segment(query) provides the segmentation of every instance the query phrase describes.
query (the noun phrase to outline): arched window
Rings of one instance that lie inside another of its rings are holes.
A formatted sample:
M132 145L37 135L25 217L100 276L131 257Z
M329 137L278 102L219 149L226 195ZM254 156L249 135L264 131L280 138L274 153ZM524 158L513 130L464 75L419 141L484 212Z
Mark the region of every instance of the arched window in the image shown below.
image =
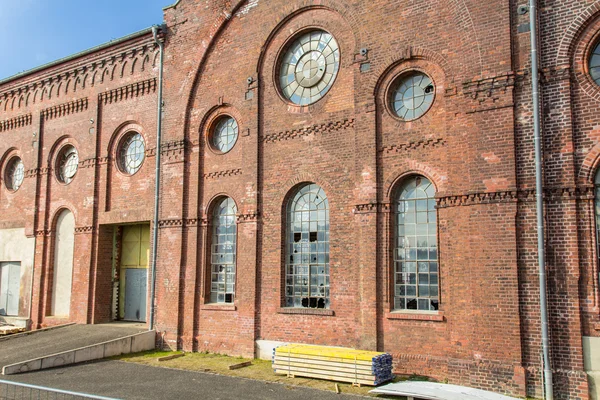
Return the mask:
M329 308L330 304L329 273L329 209L327 197L322 188L315 184L307 184L302 186L291 200L288 207L288 217L286 243L285 290L285 307Z
M234 303L236 273L236 251L237 233L236 220L237 208L234 202L231 198L224 198L214 207L212 222L211 276L211 281L210 302L215 303Z
M405 180L397 192L395 208L396 227L394 259L395 269L394 310L438 310L439 302L439 280L437 230L437 218L435 206L435 188L429 180L422 176L412 176Z

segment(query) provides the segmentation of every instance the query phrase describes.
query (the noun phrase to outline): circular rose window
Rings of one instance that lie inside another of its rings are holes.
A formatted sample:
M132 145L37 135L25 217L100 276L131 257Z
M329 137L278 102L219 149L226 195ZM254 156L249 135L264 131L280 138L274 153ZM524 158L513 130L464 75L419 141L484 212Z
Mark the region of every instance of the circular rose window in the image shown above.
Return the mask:
M238 125L235 119L229 116L225 116L218 119L212 131L211 143L213 148L222 153L226 153L232 149L236 142L238 137Z
M284 53L280 63L279 83L281 92L285 98L298 105L306 105L314 103L323 97L330 89L339 70L340 57L338 44L331 34L321 30L316 30L302 34L292 42Z
M392 110L396 116L406 121L417 119L426 113L432 105L434 97L435 91L433 82L429 76L420 72L414 72L403 75L395 82L390 95L390 105Z
M142 135L136 132L133 132L126 135L121 141L118 148L118 164L121 171L126 174L131 175L135 174L141 167L145 157L145 145Z
M589 71L592 78L596 84L600 85L600 42L595 47L590 57L589 64Z
M5 172L5 184L8 190L13 191L17 191L22 184L24 179L24 165L22 161L19 157L14 157L9 160Z
M69 184L73 180L78 168L79 159L77 151L73 146L67 145L61 149L57 161L56 167L58 180L62 183Z

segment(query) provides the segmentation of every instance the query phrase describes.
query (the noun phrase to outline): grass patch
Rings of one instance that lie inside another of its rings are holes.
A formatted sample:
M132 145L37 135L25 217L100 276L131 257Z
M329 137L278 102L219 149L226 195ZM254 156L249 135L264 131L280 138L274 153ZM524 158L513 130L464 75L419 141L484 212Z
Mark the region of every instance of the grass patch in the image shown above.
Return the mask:
M158 358L178 353L180 352L151 351L118 356L113 359L158 367L164 367L192 371L208 372L217 374L285 384L291 387L296 386L308 387L321 390L334 391L336 382L325 380L297 377L299 378L289 378L284 375L277 375L272 371L271 361L265 360L241 358L209 353L188 353L183 357L171 360L159 362ZM374 396L367 393L374 388L370 386L354 387L350 384L337 382L341 393ZM253 361L251 366L229 371L229 366L246 361ZM397 377L394 381L400 381Z

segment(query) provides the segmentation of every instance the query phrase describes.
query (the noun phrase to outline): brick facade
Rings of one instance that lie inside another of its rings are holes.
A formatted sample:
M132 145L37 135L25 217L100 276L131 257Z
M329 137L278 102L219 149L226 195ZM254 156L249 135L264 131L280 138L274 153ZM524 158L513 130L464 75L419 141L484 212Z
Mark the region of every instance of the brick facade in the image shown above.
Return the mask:
M540 331L530 79L528 15L517 14L518 1L440 0L436 1L181 0L166 9L162 161L156 290L156 327L164 347L254 356L256 340L310 343L392 352L397 373L427 375L436 379L521 396L541 397ZM126 40L0 83L0 171L13 154L25 163L26 177L18 192L0 189L0 229L24 227L27 235L36 238L31 317L36 328L65 321L48 315L52 284L55 218L65 208L74 213L76 224L73 285L69 320L84 323L106 322L112 319L115 226L152 221L158 73L158 48L148 30ZM589 0L540 1L540 14L549 312L556 399L588 399L588 384L583 362L582 337L600 337L599 289L594 212L594 180L600 154L598 105L600 89L589 77L586 59L600 35L600 2ZM416 174L426 176L436 188L440 276L440 307L436 313L406 313L393 311L394 202L404 178ZM300 184L313 181L326 191L330 209L330 309L291 309L284 307L287 204ZM298 107L282 99L277 86L278 59L290 38L308 28L325 29L335 37L340 47L340 69L331 89L320 102ZM235 303L226 305L210 304L210 254L212 207L225 195L237 204L237 269ZM427 73L435 83L434 105L423 117L407 123L392 115L388 108L389 89L397 77L413 69ZM141 132L146 144L144 164L133 177L121 173L115 164L119 140L130 131ZM222 115L234 116L240 129L236 145L226 155L214 151L209 143L214 122ZM79 169L73 182L64 186L55 177L56 156L67 142L79 151Z

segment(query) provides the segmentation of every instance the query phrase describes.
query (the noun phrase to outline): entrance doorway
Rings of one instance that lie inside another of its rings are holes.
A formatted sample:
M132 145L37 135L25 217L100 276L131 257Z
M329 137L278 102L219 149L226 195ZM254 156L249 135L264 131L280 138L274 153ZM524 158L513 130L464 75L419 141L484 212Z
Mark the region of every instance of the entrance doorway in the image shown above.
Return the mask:
M20 285L20 263L16 262L6 262L4 263L0 263L0 315L5 316L18 316L19 311Z
M119 266L119 282L118 315L121 320L146 322L147 285L150 245L150 227L148 223L143 225L136 225L122 226L121 252Z

